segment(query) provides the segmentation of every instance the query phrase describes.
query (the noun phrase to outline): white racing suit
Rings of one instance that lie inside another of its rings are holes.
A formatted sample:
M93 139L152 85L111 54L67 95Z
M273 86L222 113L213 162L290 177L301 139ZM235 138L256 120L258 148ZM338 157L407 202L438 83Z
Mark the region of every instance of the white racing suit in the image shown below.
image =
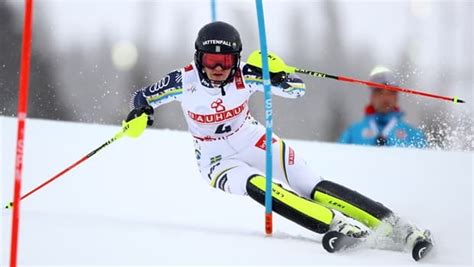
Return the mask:
M264 204L265 180L265 128L250 116L248 103L250 96L257 91L263 91L262 72L242 62L231 82L221 88L206 86L206 81L202 80L195 65L192 63L182 69L173 71L156 83L135 92L132 98L132 108L149 105L154 108L175 100L180 102L190 132L194 138L196 157L202 177L212 186L232 194L248 195L260 203ZM324 233L331 229L339 215L333 211L337 210L359 221L372 228L376 227L386 218L392 215L391 211L379 203L371 200L356 192L332 182L323 180L311 171L302 157L277 136L272 136L273 178L284 185L274 183L272 188L273 210L285 217L315 232ZM295 75L288 75L282 82L271 86L272 94L288 98L297 98L305 94L305 83Z
M180 102L190 133L194 136L195 151L200 171L203 178L214 187L233 194L246 194L246 185L248 178L255 174L263 175L265 171L265 128L250 116L248 104L250 96L257 91L263 91L262 79L243 64L236 74L234 82L228 84L224 87L225 95L222 95L221 89L204 86L201 82L195 66L191 64L180 70L172 72L155 84L138 91L133 100L133 109L145 102L155 108L161 105L175 100ZM320 180L308 168L305 161L299 156L295 155L295 151L275 135L273 141L273 171L274 177L281 182L289 184L294 191L307 198L311 198L311 191ZM304 95L305 89L303 81L297 77L291 76L279 86L272 86L272 94L288 98L296 98Z

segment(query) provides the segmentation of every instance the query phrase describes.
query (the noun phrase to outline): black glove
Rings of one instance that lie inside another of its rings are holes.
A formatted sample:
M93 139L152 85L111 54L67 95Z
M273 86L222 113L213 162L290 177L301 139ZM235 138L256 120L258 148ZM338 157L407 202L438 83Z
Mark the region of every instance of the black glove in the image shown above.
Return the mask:
M279 72L275 73L271 72L270 73L271 84L274 86L280 86L284 81L285 83L287 76L288 78L288 73L283 72ZM261 77L263 76L262 74L262 70L261 68L250 65L247 64L246 66L247 70L249 70L252 74L252 72Z
M280 86L286 79L288 75L287 73L283 72L280 72L276 73L270 73L271 80L271 84L275 86Z
M152 106L147 105L145 106L138 107L132 110L131 110L126 119L126 122L130 122L129 121L140 116L144 113L148 115L147 125L151 127L154 121L154 116L153 118L154 110Z

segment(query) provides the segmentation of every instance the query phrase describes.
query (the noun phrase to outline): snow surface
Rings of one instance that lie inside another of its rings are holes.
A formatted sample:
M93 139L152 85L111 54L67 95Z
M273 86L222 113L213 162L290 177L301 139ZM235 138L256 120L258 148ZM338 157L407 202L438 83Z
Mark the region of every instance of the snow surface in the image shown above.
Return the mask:
M135 139L123 138L108 146L82 164L22 201L19 252L19 263L25 265L218 265L297 265L306 264L322 266L333 265L385 266L390 265L461 265L472 266L472 180L473 152L452 152L351 146L325 143L287 140L300 156L304 156L320 175L355 189L381 202L421 227L431 229L436 243L435 251L423 262L415 263L408 253L370 249L358 249L337 254L326 253L320 243L321 237L275 214L274 233L270 238L264 235L264 208L249 198L227 194L209 187L201 178L195 163L191 136L184 132L165 130L147 130L142 137ZM119 131L120 127L27 119L22 194L26 193L101 145ZM13 182L14 149L16 142L16 119L0 117L1 202L3 206L12 199ZM2 209L0 264L9 264L11 225L11 211Z

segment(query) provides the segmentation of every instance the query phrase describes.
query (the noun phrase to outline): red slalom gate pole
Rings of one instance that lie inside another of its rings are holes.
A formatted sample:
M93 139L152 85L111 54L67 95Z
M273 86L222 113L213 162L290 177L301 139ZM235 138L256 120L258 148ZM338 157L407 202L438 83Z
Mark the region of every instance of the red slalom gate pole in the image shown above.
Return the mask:
M21 184L23 161L24 138L25 134L25 121L27 113L28 95L29 82L30 60L31 54L32 32L33 0L26 0L25 5L24 26L22 43L20 72L19 85L18 114L17 143L16 150L14 190L14 201L12 221L11 249L10 254L10 267L17 267L17 260L18 238L20 215L20 202Z

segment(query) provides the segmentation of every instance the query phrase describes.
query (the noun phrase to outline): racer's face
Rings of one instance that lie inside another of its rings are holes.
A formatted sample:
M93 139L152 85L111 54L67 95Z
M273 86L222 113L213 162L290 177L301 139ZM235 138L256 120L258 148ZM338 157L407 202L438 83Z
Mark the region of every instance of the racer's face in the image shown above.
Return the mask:
M204 68L205 73L206 71L207 76L211 81L218 82L223 82L229 77L231 70L232 69L224 69L220 66L217 66L217 67L213 69L205 67Z
M370 100L372 105L376 111L376 112L381 113L386 113L390 112L395 111L398 104L398 93L394 91L380 89L378 88L373 88L372 91Z
M219 82L223 82L228 78L232 68L237 62L237 56L234 54L222 54L204 53L202 56L202 64L206 73L208 77L211 81Z

